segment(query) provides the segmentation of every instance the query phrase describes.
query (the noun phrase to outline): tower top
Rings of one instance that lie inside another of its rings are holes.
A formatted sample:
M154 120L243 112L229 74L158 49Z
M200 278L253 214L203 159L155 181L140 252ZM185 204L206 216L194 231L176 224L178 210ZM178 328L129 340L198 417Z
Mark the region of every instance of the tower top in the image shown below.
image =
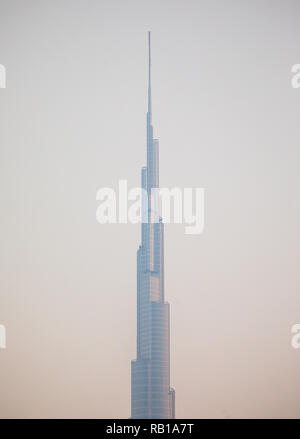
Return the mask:
M151 122L152 114L151 92L151 33L152 32L148 31L148 114L150 122Z

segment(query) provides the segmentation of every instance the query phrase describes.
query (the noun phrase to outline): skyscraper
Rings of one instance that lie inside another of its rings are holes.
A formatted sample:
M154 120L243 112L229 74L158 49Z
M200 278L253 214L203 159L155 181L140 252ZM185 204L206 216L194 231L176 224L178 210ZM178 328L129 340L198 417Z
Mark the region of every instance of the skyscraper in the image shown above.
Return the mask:
M142 202L142 211L146 213L146 221L142 222L142 241L137 253L137 358L131 362L131 418L153 419L157 418L170 419L175 418L175 391L170 386L170 327L169 306L164 297L164 225L160 216L156 222L157 212L156 202L151 195L151 190L159 187L159 145L158 140L153 138L151 93L151 42L149 31L148 36L149 64L148 69L148 100L147 123L147 166L142 168L141 177L141 185L148 195Z

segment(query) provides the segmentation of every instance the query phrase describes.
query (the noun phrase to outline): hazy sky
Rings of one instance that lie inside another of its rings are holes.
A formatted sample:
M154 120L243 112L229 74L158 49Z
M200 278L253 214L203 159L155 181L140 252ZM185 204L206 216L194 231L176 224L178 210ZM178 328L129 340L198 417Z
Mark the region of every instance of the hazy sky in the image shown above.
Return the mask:
M99 225L96 221L96 191L103 186L117 187L119 179L128 179L129 188L139 184L140 169L146 162L147 31L152 30L153 121L156 135L160 140L160 180L163 187L205 187L205 229L203 235L185 235L183 225L170 225L165 228L166 298L171 304L171 383L176 389L176 417L300 417L300 350L291 349L291 325L300 322L300 207L299 200L300 90L291 88L291 65L300 63L299 0L119 1L83 0L0 0L0 61L7 69L7 89L0 89L0 243L0 322L7 328L7 349L0 351L0 417L130 417L130 362L136 355L136 253L140 238L139 225Z

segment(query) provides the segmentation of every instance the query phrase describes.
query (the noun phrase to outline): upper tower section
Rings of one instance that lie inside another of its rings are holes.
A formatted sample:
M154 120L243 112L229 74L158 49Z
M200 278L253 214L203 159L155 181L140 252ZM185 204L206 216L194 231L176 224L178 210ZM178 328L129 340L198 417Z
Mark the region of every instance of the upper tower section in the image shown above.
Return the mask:
M147 112L148 119L148 123L151 124L152 122L152 111L151 92L151 34L149 30L148 35L148 114Z
M151 34L149 30L148 35L148 98L147 121L147 190L150 195L150 193L152 188L157 188L159 185L159 149L158 140L153 138L152 113L152 101L151 78ZM149 210L151 210L151 206L149 206Z

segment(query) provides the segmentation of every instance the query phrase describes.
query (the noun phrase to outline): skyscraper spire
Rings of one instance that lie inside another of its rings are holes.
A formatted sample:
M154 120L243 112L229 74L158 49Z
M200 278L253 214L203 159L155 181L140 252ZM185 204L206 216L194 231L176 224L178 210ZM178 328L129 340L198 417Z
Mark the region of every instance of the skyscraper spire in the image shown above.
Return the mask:
M152 115L152 111L151 92L151 33L152 32L148 31L148 115L149 121L151 124Z

